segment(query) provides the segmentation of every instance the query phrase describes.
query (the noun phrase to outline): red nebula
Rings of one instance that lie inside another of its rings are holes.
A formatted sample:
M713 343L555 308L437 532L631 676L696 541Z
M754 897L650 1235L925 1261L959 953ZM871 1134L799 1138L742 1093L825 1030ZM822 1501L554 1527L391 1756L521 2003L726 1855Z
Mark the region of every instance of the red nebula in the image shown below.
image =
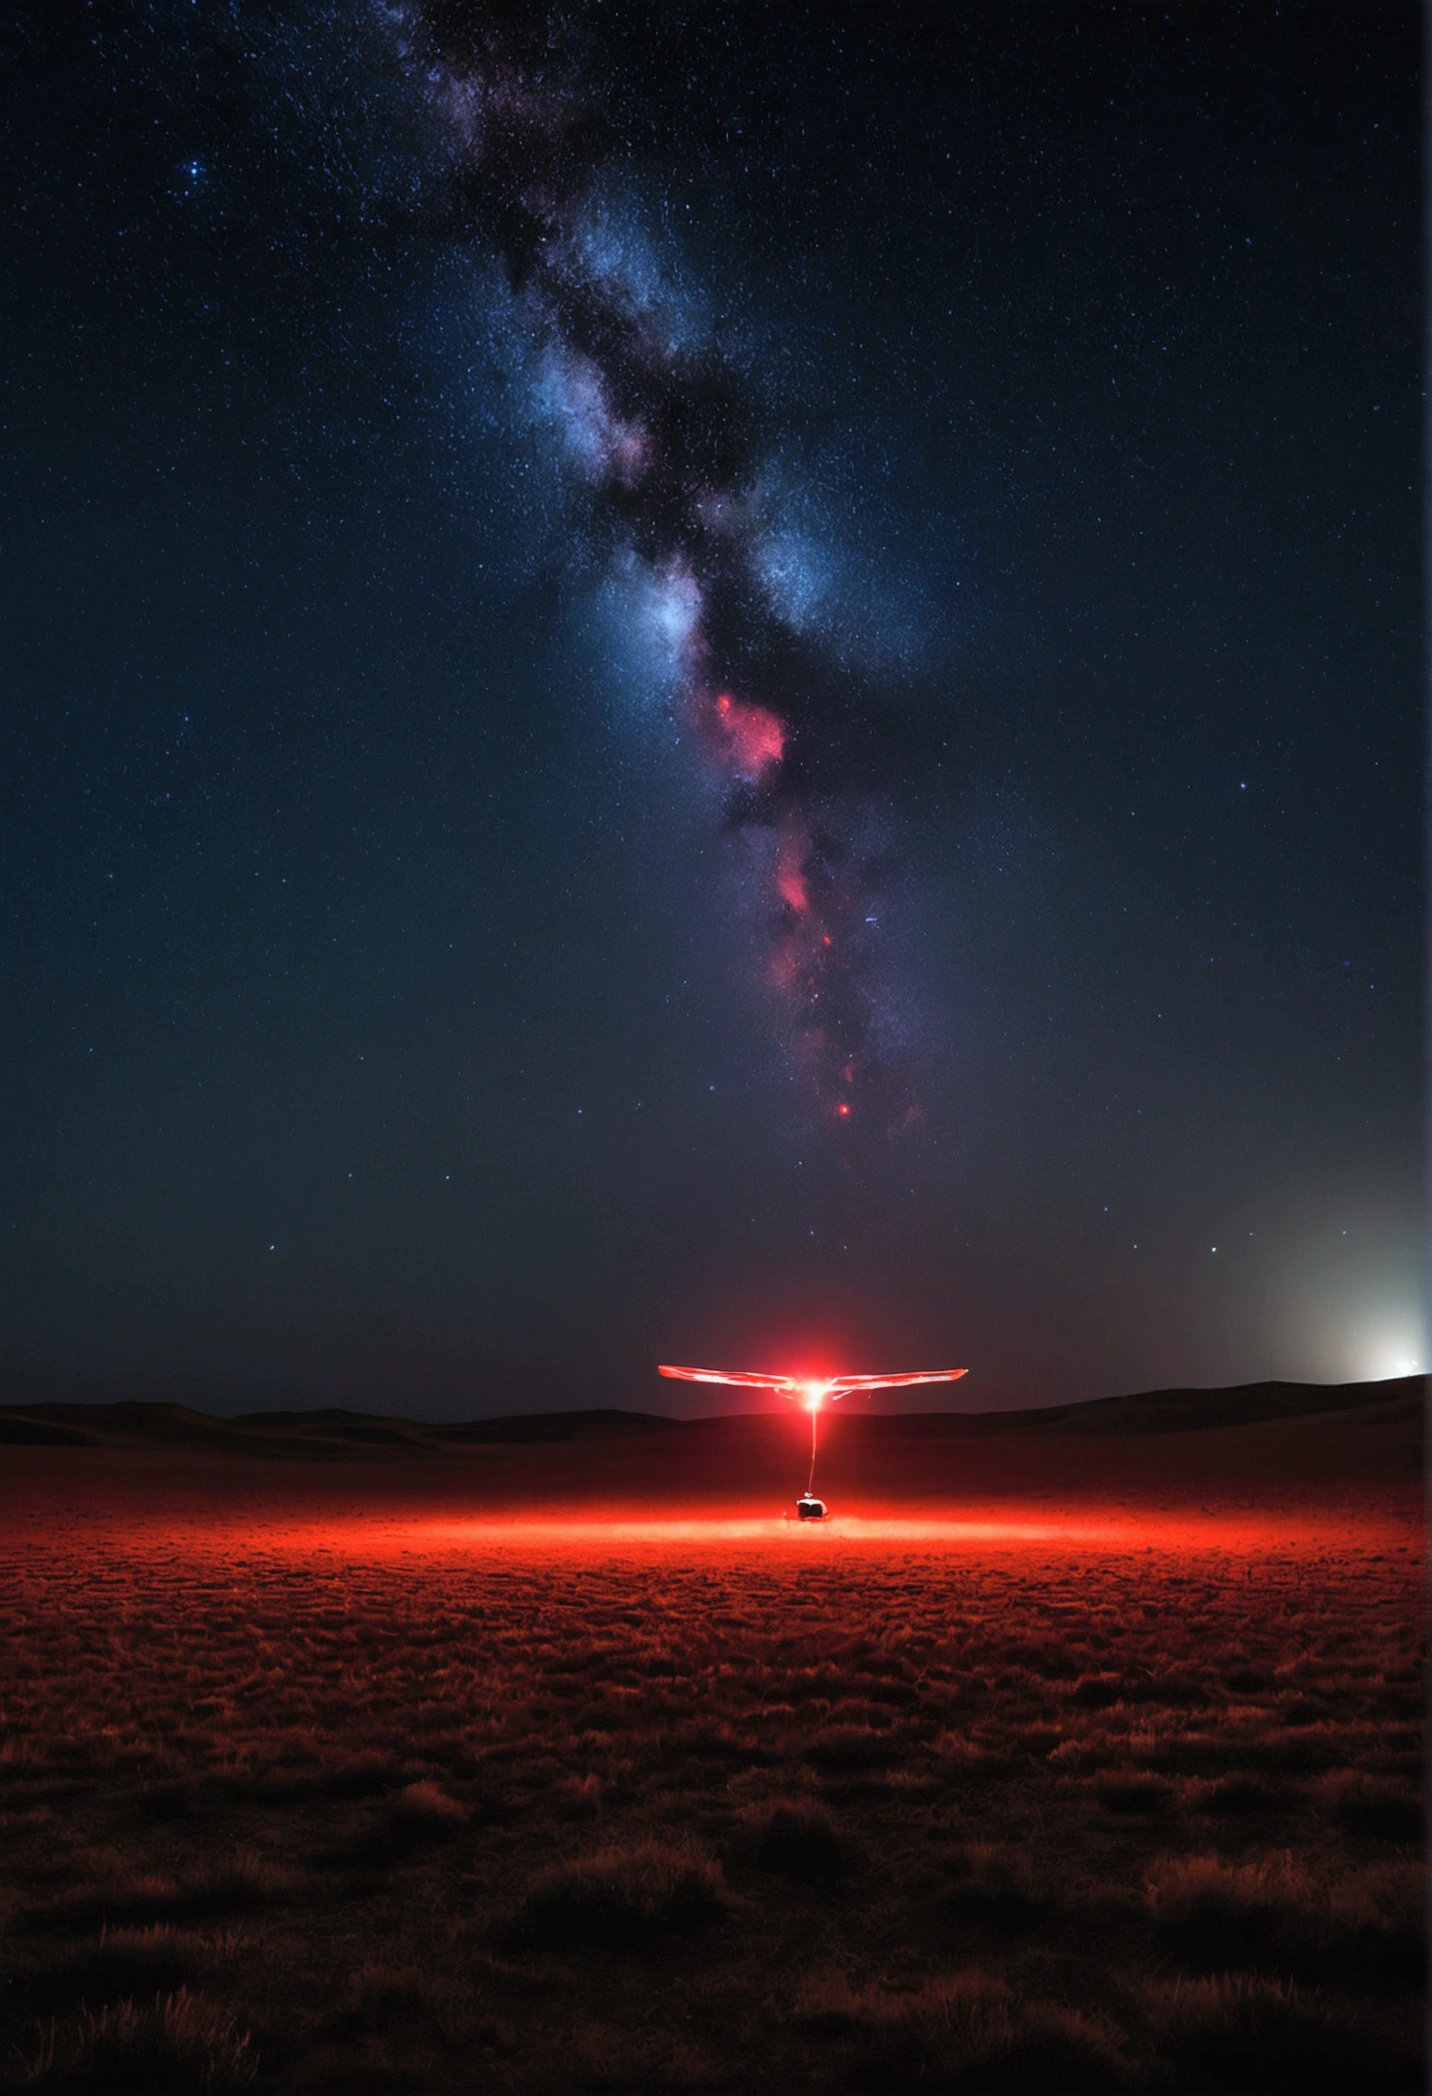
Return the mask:
M812 908L806 864L809 852L809 839L804 824L788 816L781 825L774 872L774 882L777 894L788 910L798 918L807 916Z
M781 898L791 910L799 915L808 912L810 906L805 877L798 867L783 860L777 867L776 882L777 890Z
M736 700L729 694L722 694L715 700L711 720L720 752L736 773L757 780L765 771L783 760L786 733L784 725L776 715L761 707Z

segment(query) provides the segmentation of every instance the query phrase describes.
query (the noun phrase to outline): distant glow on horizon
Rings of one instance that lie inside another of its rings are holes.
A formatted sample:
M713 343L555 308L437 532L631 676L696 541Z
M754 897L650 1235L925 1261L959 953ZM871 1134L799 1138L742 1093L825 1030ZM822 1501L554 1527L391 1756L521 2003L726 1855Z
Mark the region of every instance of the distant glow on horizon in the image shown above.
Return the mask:
M1397 1379L1423 1372L1423 1364L1420 1358L1392 1354L1385 1357L1380 1357L1375 1365L1370 1368L1366 1380L1375 1381Z
M1421 1243L1389 1244L1386 1232L1380 1239L1343 1262L1321 1250L1286 1294L1283 1315L1290 1329L1288 1373L1316 1381L1383 1381L1425 1372L1428 1361L1427 1313L1421 1270Z
M1420 1305L1388 1306L1369 1311L1364 1317L1350 1321L1349 1346L1360 1380L1381 1381L1422 1372L1426 1358L1425 1318Z

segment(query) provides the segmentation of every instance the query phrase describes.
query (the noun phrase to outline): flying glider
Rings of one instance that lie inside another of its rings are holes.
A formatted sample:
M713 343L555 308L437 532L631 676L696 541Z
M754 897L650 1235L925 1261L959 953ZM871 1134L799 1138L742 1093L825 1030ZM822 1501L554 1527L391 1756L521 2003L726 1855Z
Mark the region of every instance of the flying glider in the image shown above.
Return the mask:
M812 1413L811 1460L807 1488L795 1504L799 1520L825 1520L828 1510L824 1502L815 1496L813 1487L818 1413L822 1402L835 1402L845 1395L936 1382L953 1382L967 1373L964 1368L868 1375L798 1376L741 1371L737 1372L659 1364L659 1373L666 1378L771 1390L800 1403Z

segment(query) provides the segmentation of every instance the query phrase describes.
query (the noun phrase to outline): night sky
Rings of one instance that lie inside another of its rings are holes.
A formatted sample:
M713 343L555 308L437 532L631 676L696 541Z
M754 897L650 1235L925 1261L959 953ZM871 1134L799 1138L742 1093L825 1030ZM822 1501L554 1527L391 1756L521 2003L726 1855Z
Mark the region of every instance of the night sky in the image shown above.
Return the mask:
M338 1402L440 1418L574 1404L710 1412L720 1393L656 1382L656 1361L863 1370L968 1365L955 1402L981 1407L1271 1376L1337 1381L1422 1367L1419 12L1412 6L575 6L568 10L139 1L26 7L4 34L3 381L6 1397L168 1396L222 1410Z

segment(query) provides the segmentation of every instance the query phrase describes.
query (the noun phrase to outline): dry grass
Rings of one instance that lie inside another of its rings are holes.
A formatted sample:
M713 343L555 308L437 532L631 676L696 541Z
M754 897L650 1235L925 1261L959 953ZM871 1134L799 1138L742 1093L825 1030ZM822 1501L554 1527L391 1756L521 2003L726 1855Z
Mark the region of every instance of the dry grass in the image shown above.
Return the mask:
M521 1947L548 1949L626 1947L709 1927L725 1917L728 1903L719 1866L686 1850L647 1841L632 1848L613 1848L548 1867L534 1880L508 1938Z
M1355 2011L1300 1992L1296 1986L1264 1977L1240 1974L1160 1985L1151 1992L1149 2027L1165 2069L1167 2088L1193 2096L1305 2096L1345 2096L1352 2090L1376 2090L1379 2096L1414 2096L1423 2087L1421 2065L1414 2046L1404 2050L1384 2042Z
M831 1885L844 1876L850 1861L848 1842L843 1841L833 1814L817 1799L784 1800L752 1810L752 1825L757 1837L756 1856L761 1868L810 1885Z
M1098 1802L1107 1810L1118 1813L1163 1814L1173 1806L1176 1794L1174 1786L1166 1779L1147 1770L1115 1768L1100 1773L1094 1780L1093 1789Z
M1149 1910L1159 1934L1192 1962L1208 1968L1260 1966L1321 1980L1415 1986L1422 1975L1426 1878L1420 1862L1406 1859L1333 1874L1289 1853L1233 1864L1209 1854L1161 1861L1147 1890Z
M34 2088L97 2096L190 2096L190 2092L211 2092L211 2096L226 2096L252 2086L258 2071L249 2034L223 2005L182 1988L142 2003L125 1998L97 2011L84 2010L67 2042L59 2042L53 2028L39 2048L28 2079Z
M1353 1833L1368 1835L1396 1843L1421 1843L1423 1836L1422 1793L1413 1783L1352 1772L1344 1772L1323 1779L1313 1787L1316 1801Z
M1044 1919L1055 1903L1052 1888L1040 1884L1028 1849L974 1842L956 1847L946 1864L954 1883L946 1902L946 1910L961 1921L996 1930L1031 1929Z
M650 2096L677 2096L677 2092L698 2091L729 2085L704 2054L687 2040L659 2027L594 2023L579 2030L566 2048L565 2069L570 2078L565 2085L582 2091L611 2092L611 2096L650 2092Z
M875 2092L914 2087L987 2093L992 2096L1078 2096L1126 2088L1129 2074L1117 2035L1097 2019L1050 2002L1019 1998L1005 1982L976 1970L931 1980L900 1995L884 1989L852 1990L844 1980L806 1989L797 2006L797 2021L812 2038L839 2044L847 2084Z
M980 1560L917 1547L841 1548L838 1530L786 1547L551 1553L454 1547L404 1559L200 1547L180 1534L101 1549L77 1532L0 1547L0 1953L8 1981L0 2088L28 2092L155 2090L558 2092L943 2088L968 2092L1409 2089L1420 2085L1422 1939L1420 1593L1415 1556L1352 1542L1299 1561L1003 1548Z

